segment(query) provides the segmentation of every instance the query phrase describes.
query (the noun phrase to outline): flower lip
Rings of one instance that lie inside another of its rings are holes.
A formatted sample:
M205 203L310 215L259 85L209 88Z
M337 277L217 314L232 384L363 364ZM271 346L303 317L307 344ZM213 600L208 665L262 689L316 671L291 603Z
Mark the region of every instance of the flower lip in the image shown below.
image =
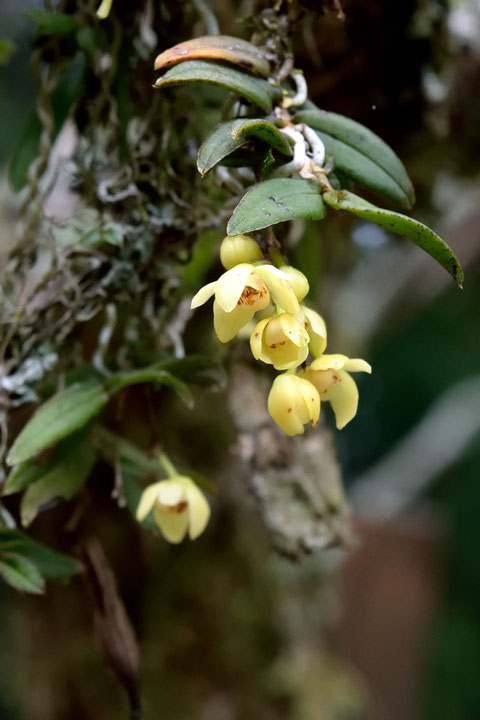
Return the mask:
M305 360L308 354L308 344L309 338L308 334L301 324L293 317L285 312L277 316L263 319L257 325L251 335L250 342L252 353L255 358L272 365L279 370L285 370L297 367Z
M372 368L366 361L358 358L351 359L344 355L338 354L322 355L311 363L301 375L315 386L322 400L326 400L330 402L335 415L337 428L341 429L354 418L357 412L359 396L357 385L349 373L363 371L371 374Z
M194 539L202 533L208 522L210 515L210 508L203 494L190 477L178 475L158 482L146 487L142 494L136 513L137 520L143 521L153 508L155 521L160 531L169 542L180 543L188 532L190 538Z
M273 384L268 397L268 410L274 420L287 435L291 436L304 433L304 425L310 421L314 427L318 422L320 411L320 398L316 389L310 382L296 375L285 374L277 377Z

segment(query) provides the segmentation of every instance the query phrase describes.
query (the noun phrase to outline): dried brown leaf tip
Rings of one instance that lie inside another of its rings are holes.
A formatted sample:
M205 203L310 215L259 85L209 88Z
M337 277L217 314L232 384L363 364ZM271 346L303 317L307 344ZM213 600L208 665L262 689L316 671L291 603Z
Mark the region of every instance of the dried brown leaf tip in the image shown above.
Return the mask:
M251 43L235 37L219 35L220 36L203 36L180 43L166 50L157 56L154 66L156 70L166 68L184 61L200 59L207 60L219 60L233 64L266 77L270 74L270 66L262 50Z

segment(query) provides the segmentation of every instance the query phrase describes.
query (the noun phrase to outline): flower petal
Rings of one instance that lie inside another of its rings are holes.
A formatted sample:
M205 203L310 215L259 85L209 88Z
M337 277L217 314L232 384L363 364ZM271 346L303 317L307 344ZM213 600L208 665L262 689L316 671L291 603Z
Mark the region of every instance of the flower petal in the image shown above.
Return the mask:
M154 509L154 516L157 525L166 540L174 544L180 543L184 538L187 532L189 521L189 515L187 506L180 512L170 512L164 510L160 504L155 504Z
M263 335L265 327L269 322L271 318L266 318L257 323L251 335L250 340L250 345L253 356L257 359L263 359L262 354Z
M359 358L352 358L347 361L344 366L344 369L349 372L365 372L370 374L372 373L372 369L371 365L364 360Z
M298 388L305 402L309 419L314 427L317 425L319 418L321 405L320 396L317 390L313 384L307 380L302 378L299 378Z
M299 347L302 347L307 345L309 341L309 337L307 332L304 327L300 324L298 320L288 313L282 313L278 318L282 330L285 335L291 342Z
M218 338L221 342L225 343L234 338L237 333L251 320L255 312L250 306L243 305L237 306L230 312L225 312L215 299L213 308L214 314L214 328Z
M276 304L286 312L295 315L299 312L300 306L287 276L278 269L270 265L262 265L255 267L255 273L261 276L267 284L271 297Z
M213 296L215 292L215 288L217 281L206 284L200 289L193 298L191 302L191 309L194 309L202 305Z
M341 354L330 354L328 355L323 355L314 360L308 368L314 371L321 370L336 369L340 369L344 367L346 362L350 359L346 356Z
M308 346L299 347L288 341L284 346L279 346L274 350L270 350L268 360L261 358L263 361L273 364L274 368L278 370L286 370L295 368L302 364L306 359L308 355Z
M327 332L325 323L322 317L315 311L304 306L302 307L304 324L309 335L309 344L311 353L316 357L320 356L325 350L327 343Z
M164 480L157 482L150 485L145 488L141 496L136 512L136 518L139 522L143 521L152 509L156 500L157 500L159 491L167 480Z
M182 478L181 476L177 476L177 477L164 481L159 488L157 499L161 505L169 507L174 507L176 506L185 499L185 495L183 485L181 482Z
M246 263L241 263L227 271L218 279L215 290L216 300L220 307L226 312L230 312L235 308L240 297L247 283L248 278L254 269L253 265Z
M185 483L185 492L188 503L189 525L189 537L193 540L197 538L204 530L209 520L211 512L210 507L205 497L193 481L188 478L188 483Z
M291 286L298 300L301 301L309 293L309 285L308 280L302 272L291 266L283 265L278 269L286 275Z
M327 399L331 404L336 417L336 425L337 429L341 429L351 420L355 417L357 411L359 395L356 384L352 377L344 370L338 370L337 374L338 380L330 386L324 395L322 395L322 400Z
M304 426L298 416L296 407L297 403L297 389L295 376L289 375L280 375L274 381L268 397L268 410L270 415L277 424L287 435L292 436L304 433Z

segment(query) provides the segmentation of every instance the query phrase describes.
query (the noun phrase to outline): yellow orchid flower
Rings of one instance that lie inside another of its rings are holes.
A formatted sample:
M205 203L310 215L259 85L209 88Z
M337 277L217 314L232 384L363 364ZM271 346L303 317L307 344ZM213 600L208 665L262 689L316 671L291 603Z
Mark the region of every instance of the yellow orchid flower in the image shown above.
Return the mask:
M309 337L309 347L310 351L314 357L317 357L323 353L327 344L327 332L325 323L322 317L315 311L302 305L297 318L308 333Z
M340 354L333 354L329 355L323 355L312 362L300 375L316 387L321 400L326 400L330 402L336 418L336 427L341 430L356 414L358 406L358 390L355 382L349 372L372 372L371 366L365 361L361 359L352 359Z
M97 17L100 19L105 19L108 17L111 10L113 0L102 0L101 4L97 10Z
M310 382L296 375L290 374L284 374L277 377L273 384L268 397L268 410L272 418L287 435L291 436L304 433L304 425L310 421L315 428L318 422L320 411L320 399L318 391Z
M309 292L309 282L305 275L300 271L292 266L282 265L279 268L288 278L296 296L299 301L303 300Z
M251 335L250 342L251 349L255 358L272 365L278 370L285 370L297 367L307 359L309 335L300 322L288 313L282 313L277 316L263 319L257 324Z
M255 266L249 263L240 263L220 276L218 280L204 286L194 297L191 303L192 310L203 304L215 294L214 309L214 326L218 339L224 343L230 340L252 319L255 312L266 308L272 299L280 308L294 315L299 312L299 304L286 276L278 269L270 265L263 265Z
M262 255L260 247L256 241L248 235L242 234L232 236L228 236L223 239L220 248L220 259L224 268L228 270L241 263L257 261L261 259Z
M204 531L210 516L210 508L203 494L192 480L188 477L179 475L169 479L160 481L146 487L142 494L136 513L137 521L143 521L153 508L155 521L160 531L167 541L175 544L180 543L188 532L190 539L195 539Z

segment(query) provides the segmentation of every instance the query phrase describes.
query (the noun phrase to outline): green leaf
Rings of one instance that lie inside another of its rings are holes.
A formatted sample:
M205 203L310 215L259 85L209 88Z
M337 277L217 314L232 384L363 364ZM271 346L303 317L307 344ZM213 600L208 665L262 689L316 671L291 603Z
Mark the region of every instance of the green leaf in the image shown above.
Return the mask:
M63 501L71 499L87 480L96 459L96 451L91 445L75 435L69 438L60 450L59 455L53 463L48 465L41 477L28 487L22 498L20 509L21 521L24 526L28 526L39 513Z
M36 565L29 560L16 553L2 553L0 556L0 575L9 585L18 590L24 591L35 594L42 594L45 590L45 582Z
M52 445L83 426L92 418L101 411L108 401L109 397L103 386L99 383L94 381L88 381L83 383L76 383L65 390L55 395L37 410L17 438L11 450L7 459L8 464L13 465L29 459L42 450Z
M75 102L77 102L83 90L84 80L86 69L86 59L83 52L78 52L71 61L59 81L52 95L52 107L54 118L54 130L52 140L56 139ZM9 166L8 174L10 185L15 192L19 192L27 183L29 167L38 155L42 128L40 121L34 112L29 117L26 125L14 149Z
M33 20L37 26L37 33L40 35L50 35L63 36L68 34L77 28L77 23L74 16L61 12L55 12L38 9L36 10L28 10L24 12L25 16Z
M250 140L260 140L285 155L292 156L293 151L286 137L273 123L266 119L236 119L225 122L219 123L207 137L199 150L197 164L199 172L203 175L228 156L235 152Z
M34 563L44 578L48 580L60 580L67 579L76 574L82 572L83 566L74 558L54 550L32 539L22 532L15 530L5 530L0 532L0 553L5 550L21 555Z
M164 51L156 58L154 68L158 70L179 63L196 59L213 60L218 60L235 64L247 70L256 72L267 77L270 73L270 67L263 50L249 42L237 37L218 35L211 35L194 38L176 45Z
M139 368L129 371L118 373L108 379L108 387L111 393L115 393L122 389L133 385L145 383L154 383L158 385L166 385L174 389L189 408L193 408L194 402L193 397L187 385L181 380L157 364L143 368Z
M0 66L7 65L12 55L15 50L15 44L12 42L4 38L0 38Z
M365 187L374 191L383 196L387 197L403 207L411 207L410 199L396 181L378 165L360 152L346 144L322 132L316 131L323 142L327 153L333 156L335 163L334 169L339 170L348 178Z
M413 242L424 250L448 271L461 288L463 283L463 272L459 262L450 248L439 236L426 226L414 219L392 211L378 208L352 193L345 191L338 192L329 192L324 194L324 200L329 206L337 210L344 210L358 217L381 226L392 232L405 237Z
M255 119L248 118L246 119L235 119L229 123L231 136L235 139L245 138L247 139L254 138L262 141L283 154L291 157L293 154L293 150L287 138L272 122L265 118Z
M311 219L322 219L325 214L325 206L319 190L318 184L306 180L287 178L265 180L253 187L241 200L235 209L227 227L228 235L252 232L282 222L298 218Z
M198 238L194 244L190 261L183 267L181 275L181 285L188 290L196 290L204 284L207 273L211 266L216 255L215 252L219 243L219 235L217 231L211 230L205 232Z
M18 192L26 185L28 170L31 164L38 155L39 151L40 138L42 129L40 121L35 113L31 113L27 120L25 127L13 151L8 170L8 176L10 185L13 191Z
M224 158L237 150L247 142L246 138L234 139L230 132L230 122L222 122L213 129L199 148L197 160L197 167L199 172L204 175Z
M389 145L369 129L354 120L335 113L324 111L318 108L305 110L298 112L295 117L295 122L303 122L318 131L327 136L326 150L336 158L336 167L343 169L341 165L352 166L354 174L361 176L356 169L358 160L357 156L349 154L347 150L337 143L348 146L364 156L386 173L400 190L394 189L393 192L401 203L411 207L415 200L414 188L401 161ZM373 181L377 187L381 182L381 177L376 172ZM368 164L364 172L368 180L372 172ZM387 192L376 187L371 188L395 199L392 195L388 195L388 185ZM353 179L367 187L371 187L355 177Z
M271 111L274 99L278 94L278 90L266 81L249 75L241 71L211 62L191 60L175 65L156 81L155 87L160 88L198 82L204 82L220 86L237 94L244 97L261 108L267 113Z
M2 490L2 495L5 496L19 492L23 490L38 479L44 471L43 467L38 465L31 459L22 462L14 466L8 476Z

